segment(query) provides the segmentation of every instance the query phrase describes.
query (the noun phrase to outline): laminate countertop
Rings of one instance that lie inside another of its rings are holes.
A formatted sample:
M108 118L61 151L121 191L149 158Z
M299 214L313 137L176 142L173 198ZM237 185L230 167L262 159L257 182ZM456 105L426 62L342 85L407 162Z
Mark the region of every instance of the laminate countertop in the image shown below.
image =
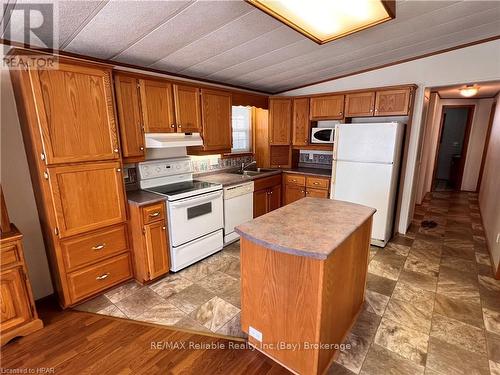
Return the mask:
M304 167L299 167L297 168L285 169L281 170L285 173L291 173L308 175L315 176L322 176L331 177L332 171L331 169L316 168Z
M222 184L224 186L229 186L238 184L278 174L282 174L280 169L275 170L261 173L261 174L254 176L240 175L240 174L224 172L219 172L211 174L194 176L194 178L198 180L209 182Z
M326 259L345 240L372 216L376 210L367 206L336 200L306 197L236 227L235 231L243 237L272 250L302 256L320 259Z
M132 190L126 192L128 202L132 204L140 206L145 205L151 204L166 200L166 197L158 194L142 190Z

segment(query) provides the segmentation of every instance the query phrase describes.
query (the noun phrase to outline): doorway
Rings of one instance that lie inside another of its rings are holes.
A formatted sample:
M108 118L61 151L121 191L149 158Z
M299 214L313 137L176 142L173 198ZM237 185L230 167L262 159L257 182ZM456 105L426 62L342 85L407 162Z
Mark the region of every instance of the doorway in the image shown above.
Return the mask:
M462 181L466 157L474 110L474 105L458 105L456 106L442 106L442 113L438 147L434 169L432 190L437 191L457 191L461 190Z

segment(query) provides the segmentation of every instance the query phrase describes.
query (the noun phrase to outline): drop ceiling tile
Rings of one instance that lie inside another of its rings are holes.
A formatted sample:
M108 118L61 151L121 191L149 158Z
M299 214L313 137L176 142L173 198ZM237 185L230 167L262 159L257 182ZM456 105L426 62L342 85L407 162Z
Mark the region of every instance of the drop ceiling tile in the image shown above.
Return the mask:
M242 16L223 26L219 29L199 39L152 65L152 67L176 72L181 71L183 73L191 66L204 61L210 58L268 32L274 29L279 28L282 24L258 10L255 10Z
M220 27L245 13L252 11L254 8L242 1L198 1L184 10L114 58L114 60L145 66L149 66L171 54L208 33L212 32Z
M109 59L124 50L143 36L184 8L193 2L187 1L126 1L114 0L107 3L100 11L75 37L66 48L67 51L88 55L104 59Z

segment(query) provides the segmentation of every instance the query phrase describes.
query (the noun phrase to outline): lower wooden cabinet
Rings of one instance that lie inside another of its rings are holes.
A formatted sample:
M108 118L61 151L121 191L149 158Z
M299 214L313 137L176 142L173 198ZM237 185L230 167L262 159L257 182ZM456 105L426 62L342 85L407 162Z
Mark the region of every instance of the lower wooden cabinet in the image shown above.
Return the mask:
M130 212L130 229L132 236L134 259L134 276L137 281L141 283L146 283L169 272L170 266L169 247L165 207L164 202L151 204L142 206L134 204L129 204Z
M281 193L281 175L276 175L254 180L254 205L253 209L254 213L254 218L265 214L281 207L282 194Z
M285 184L284 189L284 204L286 205L294 202L305 197L306 195L305 191L305 187L297 186L289 184Z
M330 178L326 177L303 175L295 173L284 173L283 178L284 194L283 203L286 205L294 202L305 197L328 198L329 194Z
M29 281L23 252L22 241L22 234L12 225L12 231L8 233L2 233L2 237L0 240L0 312L0 341L2 346L15 337L26 335L43 328L43 324L37 315Z

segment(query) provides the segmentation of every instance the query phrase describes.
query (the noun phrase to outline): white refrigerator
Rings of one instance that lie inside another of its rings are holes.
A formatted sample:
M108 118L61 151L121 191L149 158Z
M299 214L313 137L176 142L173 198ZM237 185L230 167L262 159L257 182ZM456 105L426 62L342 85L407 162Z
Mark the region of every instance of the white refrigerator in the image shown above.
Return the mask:
M332 171L331 198L360 204L375 208L376 212L373 219L372 236L371 244L384 247L391 237L394 217L404 130L404 124L396 122L379 123L338 124L335 129L335 139Z

